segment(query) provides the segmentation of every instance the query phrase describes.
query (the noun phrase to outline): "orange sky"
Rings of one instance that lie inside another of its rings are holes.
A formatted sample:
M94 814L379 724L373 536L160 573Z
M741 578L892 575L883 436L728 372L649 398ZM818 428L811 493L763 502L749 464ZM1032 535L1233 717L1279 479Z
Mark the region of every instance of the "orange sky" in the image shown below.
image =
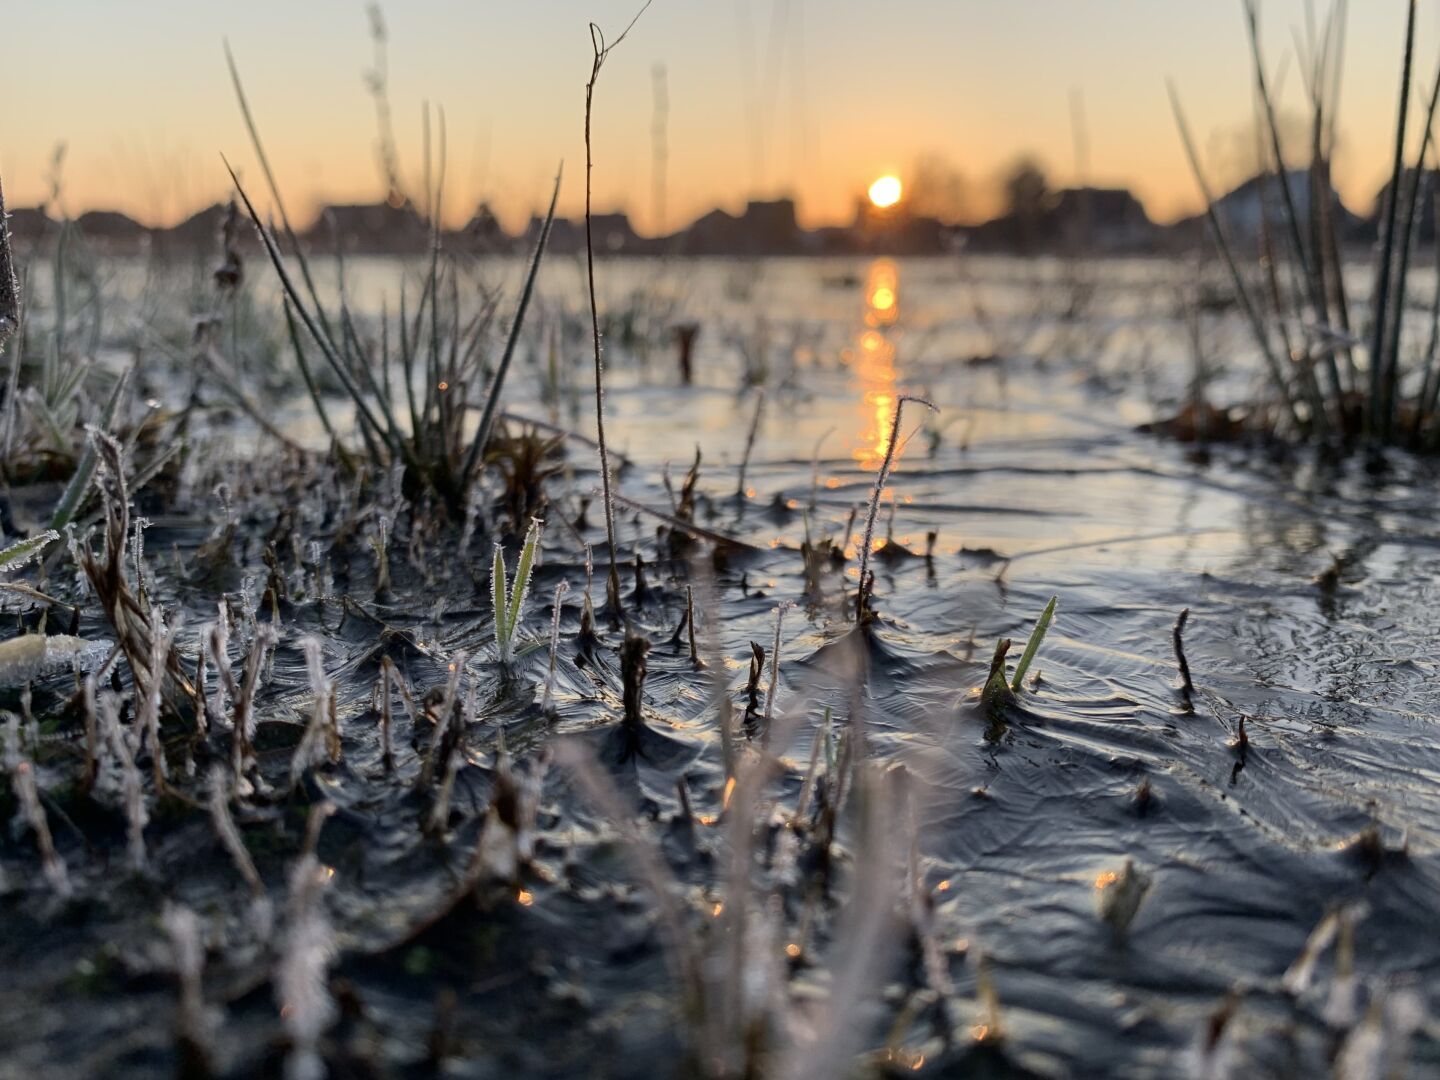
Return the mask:
M905 175L921 156L940 156L971 181L974 213L985 213L997 174L1022 151L1038 154L1058 185L1076 180L1070 99L1083 96L1092 181L1132 186L1158 219L1172 218L1198 205L1166 103L1164 79L1175 79L1218 182L1235 179L1251 106L1248 61L1239 0L657 0L605 68L597 94L595 196L598 207L625 207L642 231L679 226L714 205L738 208L748 195L795 194L806 224L849 220L854 200L882 171ZM365 6L360 0L256 0L242 5L166 0L68 0L14 5L6 12L7 58L0 72L0 170L12 208L44 199L54 146L64 140L63 196L68 212L114 207L153 223L170 223L226 192L221 152L258 180L223 62L222 40L231 41L281 182L298 217L307 218L319 201L369 201L382 197L373 105L361 78L373 57ZM633 15L637 0L412 0L389 5L391 99L405 174L419 178L421 101L444 105L449 131L448 218L462 222L482 197L513 227L547 195L556 161L567 161L562 213L576 214L583 203L583 91L590 64L589 19L617 32ZM1404 17L1403 0L1351 3L1337 182L1352 207L1365 210L1386 173ZM1269 0L1264 9L1265 42L1274 69L1290 54L1282 84L1291 110L1301 106L1291 27L1304 33L1304 0ZM664 64L670 98L664 220L653 196L652 139L654 68ZM1440 20L1429 2L1422 4L1416 80L1426 88L1434 77Z

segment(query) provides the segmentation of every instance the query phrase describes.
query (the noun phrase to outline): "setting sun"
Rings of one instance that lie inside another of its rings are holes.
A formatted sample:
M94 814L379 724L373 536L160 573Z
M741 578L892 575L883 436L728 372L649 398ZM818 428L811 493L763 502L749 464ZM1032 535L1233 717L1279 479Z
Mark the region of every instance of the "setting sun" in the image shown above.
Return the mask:
M872 204L878 208L887 208L893 206L900 200L902 192L902 185L900 180L892 175L885 175L874 181L867 192Z

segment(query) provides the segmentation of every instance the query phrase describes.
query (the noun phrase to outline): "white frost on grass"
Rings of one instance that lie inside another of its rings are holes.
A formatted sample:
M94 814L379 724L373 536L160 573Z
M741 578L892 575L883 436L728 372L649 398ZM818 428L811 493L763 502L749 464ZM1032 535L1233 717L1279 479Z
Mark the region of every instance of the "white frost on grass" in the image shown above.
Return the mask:
M106 640L93 641L75 636L31 634L0 643L0 687L9 688L18 687L44 676L67 670L91 670L105 661L114 645Z

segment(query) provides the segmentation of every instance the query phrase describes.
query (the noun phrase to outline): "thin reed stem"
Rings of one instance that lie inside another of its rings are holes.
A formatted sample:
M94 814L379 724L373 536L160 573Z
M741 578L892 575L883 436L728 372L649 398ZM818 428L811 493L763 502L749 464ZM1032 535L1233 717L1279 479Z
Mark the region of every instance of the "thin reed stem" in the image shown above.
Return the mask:
M1413 170L1406 185L1398 265L1396 272L1393 310L1387 320L1386 335L1383 354L1386 358L1385 377L1383 381L1381 410L1385 437L1392 434L1397 417L1400 345L1402 336L1408 271L1413 248L1417 204L1425 157L1433 136L1433 122L1440 99L1440 72L1437 73L1427 107L1421 145Z
M596 23L589 24L593 53L592 69L585 93L584 137L586 149L586 185L585 208L586 258L588 295L591 318L594 360L596 419L608 552L607 601L613 618L619 618L621 612L617 563L617 545L614 521L614 501L604 426L604 398L602 346L595 286L592 199L593 154L592 149L592 123L594 90L603 64L611 51L622 42L653 0L647 0L615 42L607 45L603 32Z
M868 569L873 541L874 529L881 497L895 459L904 404L911 401L922 404L932 411L938 411L937 407L927 399L918 396L902 395L897 398L895 411L885 456L882 462L870 500L862 546L860 551L859 582L856 605L856 622L862 625L866 620L870 583Z

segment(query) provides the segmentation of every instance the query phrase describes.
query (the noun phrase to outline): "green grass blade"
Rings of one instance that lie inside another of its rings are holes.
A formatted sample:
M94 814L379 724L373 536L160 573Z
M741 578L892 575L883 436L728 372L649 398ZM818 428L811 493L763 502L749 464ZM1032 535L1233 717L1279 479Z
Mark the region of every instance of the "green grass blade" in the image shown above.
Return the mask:
M45 546L59 538L59 533L52 529L33 537L16 542L0 551L0 570L11 571L21 568L38 556Z
M506 621L509 634L513 635L520 622L520 618L528 594L531 577L539 550L541 527L538 521L532 520L526 536L510 591Z
M492 599L494 610L496 640L503 660L509 658L510 635L507 626L507 616L508 612L507 595L506 570L501 546L497 543L494 548L492 568Z
M1052 596L1036 624L1027 642L1010 684L1012 690L1018 692L1021 688L1023 679L1029 668L1049 628L1056 609L1058 597Z

